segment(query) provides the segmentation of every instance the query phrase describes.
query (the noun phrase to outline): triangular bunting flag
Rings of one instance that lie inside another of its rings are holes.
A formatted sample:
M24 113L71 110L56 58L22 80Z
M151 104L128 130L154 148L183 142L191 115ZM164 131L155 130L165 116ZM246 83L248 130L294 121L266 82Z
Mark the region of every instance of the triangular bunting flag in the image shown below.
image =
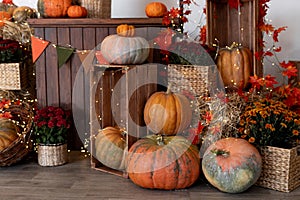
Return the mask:
M40 56L47 47L49 44L49 42L38 38L34 36L31 36L32 55L32 59L34 64L35 62Z
M88 72L93 65L94 58L95 56L93 52L95 51L93 50L83 50L79 51L76 51L79 53L77 53L80 59L85 72L86 73Z
M102 51L96 51L95 54L97 60L99 64L109 64L109 63L103 56L101 52Z
M58 67L60 67L67 62L75 50L74 48L61 46L59 45L57 45L56 48L58 60Z

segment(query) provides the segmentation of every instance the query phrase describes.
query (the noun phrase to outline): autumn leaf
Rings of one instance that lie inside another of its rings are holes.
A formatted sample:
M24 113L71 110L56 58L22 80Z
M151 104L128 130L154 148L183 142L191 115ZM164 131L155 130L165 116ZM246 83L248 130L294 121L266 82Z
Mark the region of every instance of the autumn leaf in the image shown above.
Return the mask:
M298 71L296 67L292 66L288 66L290 67L286 68L286 70L282 72L283 77L284 76L287 76L288 78L295 77L298 75Z
M268 34L270 33L268 32L273 32L274 30L274 26L270 24L264 24L260 25L259 29L262 31L267 33Z
M255 75L254 76L250 76L249 81L250 85L251 83L252 88L255 88L259 90L261 88L262 84L261 83L261 79L257 77L259 76Z
M275 54L271 53L273 52L267 51L263 54L266 56L273 56Z
M273 49L275 52L279 52L283 49L281 47L278 47Z
M277 80L276 82L276 77L270 76L272 75L268 75L264 78L264 82L266 87L270 87L273 88L275 84L278 84Z
M205 25L201 27L200 30L200 40L201 44L206 44L206 42L207 36L206 38L207 34L207 28Z
M276 42L278 42L278 37L279 33L286 30L287 26L283 26L285 27L281 27L275 30L274 31L273 36L273 40Z
M291 66L295 66L295 64L294 63L290 61L286 63L284 60L283 62L279 63L281 67L286 69L290 67Z

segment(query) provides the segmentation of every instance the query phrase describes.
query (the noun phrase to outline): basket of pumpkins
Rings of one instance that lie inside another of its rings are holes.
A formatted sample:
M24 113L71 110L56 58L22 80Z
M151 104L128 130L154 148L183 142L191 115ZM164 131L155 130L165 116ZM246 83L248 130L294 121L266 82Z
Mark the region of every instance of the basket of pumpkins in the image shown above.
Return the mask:
M31 106L25 102L18 100L13 100L3 97L5 98L0 99L0 167L9 166L18 162L24 158L31 150L33 146L31 140L31 131L33 119L33 112Z

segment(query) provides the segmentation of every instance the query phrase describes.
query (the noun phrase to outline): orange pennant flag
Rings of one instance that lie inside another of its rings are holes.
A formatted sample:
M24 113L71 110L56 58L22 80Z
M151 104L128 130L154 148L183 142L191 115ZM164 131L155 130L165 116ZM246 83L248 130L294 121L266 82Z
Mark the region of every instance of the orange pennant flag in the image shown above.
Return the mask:
M49 44L49 41L46 41L38 38L34 36L31 36L32 55L32 59L34 64L35 62L40 56Z

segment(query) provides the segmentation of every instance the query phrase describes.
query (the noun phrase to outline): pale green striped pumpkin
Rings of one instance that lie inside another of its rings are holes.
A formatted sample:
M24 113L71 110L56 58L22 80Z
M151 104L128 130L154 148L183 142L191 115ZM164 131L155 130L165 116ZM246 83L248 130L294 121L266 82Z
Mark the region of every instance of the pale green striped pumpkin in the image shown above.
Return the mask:
M150 50L149 49L149 44L147 40L141 37L125 37L114 34L115 35L110 35L104 38L104 39L101 44L101 50L102 54L107 61L111 64L117 64L121 65L132 64L140 64L144 63L147 59L149 55Z

